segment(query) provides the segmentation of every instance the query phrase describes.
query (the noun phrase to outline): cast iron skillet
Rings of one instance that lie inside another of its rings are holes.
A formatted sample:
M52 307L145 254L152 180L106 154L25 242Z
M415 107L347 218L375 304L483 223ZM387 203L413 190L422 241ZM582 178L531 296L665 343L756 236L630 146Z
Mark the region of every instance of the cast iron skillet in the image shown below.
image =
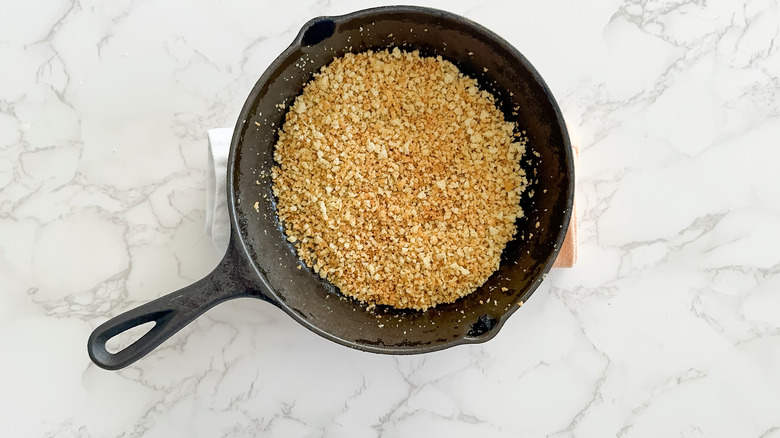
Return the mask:
M227 187L232 231L228 251L213 272L198 282L115 317L95 329L88 341L89 356L100 368L120 369L138 360L211 307L226 300L242 297L258 298L275 305L311 331L345 346L374 353L413 354L438 350L462 344L483 342L495 336L502 324L534 292L553 263L569 223L574 184L573 161L568 135L558 105L537 71L514 47L487 29L460 16L433 9L401 6L369 9L342 16L316 18L306 23L291 45L267 69L248 96L235 128L228 164ZM530 149L522 164L531 173L533 197L525 196L521 202L527 217L517 220L518 234L503 252L499 270L476 292L451 304L424 311L398 310L380 306L368 311L364 304L342 297L334 287L298 261L293 246L286 241L276 211L269 172L273 165L272 151L286 111L276 105L289 105L319 68L345 53L397 46L429 56L441 55L496 95L505 114L527 133ZM105 342L118 334L149 321L156 325L136 342L118 352L108 353Z

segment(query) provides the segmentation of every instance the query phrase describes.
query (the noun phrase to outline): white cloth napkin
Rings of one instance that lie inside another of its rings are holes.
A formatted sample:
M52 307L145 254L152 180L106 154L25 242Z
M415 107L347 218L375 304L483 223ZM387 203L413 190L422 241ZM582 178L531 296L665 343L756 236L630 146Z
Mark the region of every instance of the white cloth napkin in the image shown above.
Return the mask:
M208 131L209 147L206 201L205 233L211 237L217 251L221 254L226 252L230 237L230 222L227 204L226 182L227 164L232 134L232 128L216 128Z

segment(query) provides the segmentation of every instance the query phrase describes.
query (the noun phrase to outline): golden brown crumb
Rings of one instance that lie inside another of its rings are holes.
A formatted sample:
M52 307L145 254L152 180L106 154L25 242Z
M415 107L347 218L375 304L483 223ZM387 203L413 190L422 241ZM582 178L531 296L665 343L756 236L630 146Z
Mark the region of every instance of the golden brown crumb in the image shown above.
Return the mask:
M346 55L323 68L290 106L273 155L278 165L272 169L273 190L278 199L278 212L289 240L295 244L299 257L320 276L329 280L345 294L372 305L385 304L400 308L424 309L455 300L476 290L499 266L501 252L515 232L515 220L523 215L518 203L527 183L519 162L525 151L525 139L513 137L514 123L505 121L491 94L479 89L476 81L461 74L453 64L438 58L427 58L397 49Z

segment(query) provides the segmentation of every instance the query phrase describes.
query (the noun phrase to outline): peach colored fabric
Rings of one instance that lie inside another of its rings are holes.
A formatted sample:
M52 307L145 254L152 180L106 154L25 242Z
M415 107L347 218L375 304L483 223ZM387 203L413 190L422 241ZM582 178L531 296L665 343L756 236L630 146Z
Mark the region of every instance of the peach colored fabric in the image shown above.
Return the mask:
M566 236L559 253L552 267L569 268L573 267L577 260L578 253L577 242L577 226L576 203L576 195L572 207L571 218ZM574 155L575 171L575 187L576 185L576 168L578 163L579 151L579 146L577 142L573 140L572 147Z

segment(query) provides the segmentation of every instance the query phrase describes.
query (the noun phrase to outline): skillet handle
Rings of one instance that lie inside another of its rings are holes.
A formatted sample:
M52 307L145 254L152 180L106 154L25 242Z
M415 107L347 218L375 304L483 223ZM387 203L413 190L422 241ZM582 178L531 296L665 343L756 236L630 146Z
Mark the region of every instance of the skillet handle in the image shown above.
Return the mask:
M254 296L270 301L265 294L258 291L254 285L247 280L251 276L246 271L246 263L240 257L234 243L231 242L223 259L209 275L193 284L149 302L115 317L97 327L89 337L87 347L89 356L94 363L107 370L116 370L127 366L140 359L210 308L226 300L246 296ZM132 344L115 353L108 352L105 344L114 336L148 322L154 322L153 328Z

